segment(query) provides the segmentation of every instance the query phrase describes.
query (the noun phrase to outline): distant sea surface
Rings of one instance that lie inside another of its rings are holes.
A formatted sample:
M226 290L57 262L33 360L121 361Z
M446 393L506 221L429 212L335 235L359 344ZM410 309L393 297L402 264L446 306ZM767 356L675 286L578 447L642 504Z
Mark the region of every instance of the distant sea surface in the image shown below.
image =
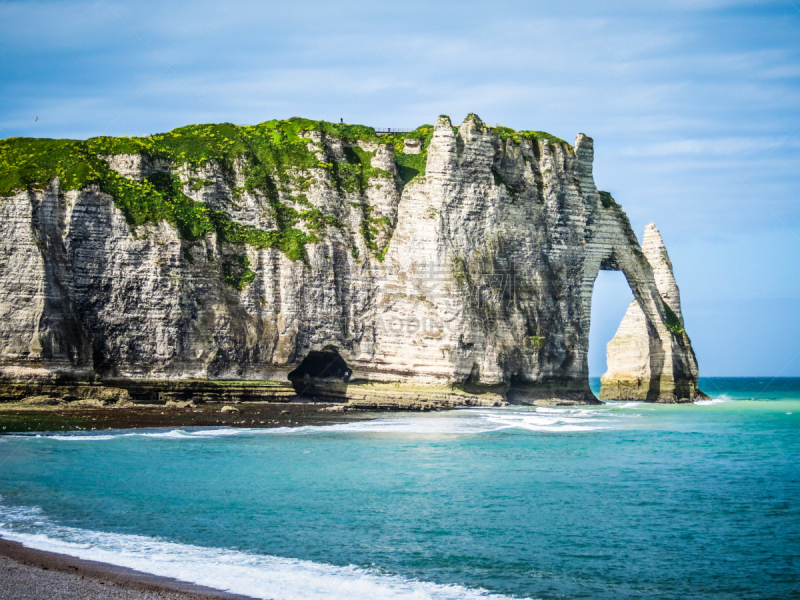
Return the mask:
M376 420L323 427L104 431L0 436L0 535L32 547L115 564L261 598L289 599L638 598L703 599L800 598L800 379L705 378L700 386L714 399L684 406L617 402L598 407L476 409L416 414L380 414Z

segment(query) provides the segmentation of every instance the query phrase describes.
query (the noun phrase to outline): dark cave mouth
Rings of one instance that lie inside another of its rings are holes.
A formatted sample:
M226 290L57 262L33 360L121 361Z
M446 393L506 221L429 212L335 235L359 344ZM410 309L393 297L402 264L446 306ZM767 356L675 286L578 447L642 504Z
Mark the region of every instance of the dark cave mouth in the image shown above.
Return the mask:
M288 374L288 379L293 382L298 381L323 380L338 380L347 383L352 375L352 371L337 351L328 351L313 351L308 354L297 368Z

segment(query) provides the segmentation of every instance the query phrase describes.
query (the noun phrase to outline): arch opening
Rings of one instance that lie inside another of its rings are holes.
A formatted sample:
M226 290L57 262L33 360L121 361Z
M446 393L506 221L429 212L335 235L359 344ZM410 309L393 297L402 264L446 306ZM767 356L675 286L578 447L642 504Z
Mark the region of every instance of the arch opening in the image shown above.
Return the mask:
M607 345L615 336L634 297L624 273L616 270L600 270L594 284L591 301L591 317L589 334L588 364L590 384L593 392L597 395L600 389L600 378L607 370Z

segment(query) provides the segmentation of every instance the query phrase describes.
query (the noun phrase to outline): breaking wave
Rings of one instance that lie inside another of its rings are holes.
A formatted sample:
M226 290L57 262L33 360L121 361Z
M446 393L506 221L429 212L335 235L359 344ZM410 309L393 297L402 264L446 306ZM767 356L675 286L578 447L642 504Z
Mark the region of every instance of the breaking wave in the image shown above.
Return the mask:
M455 585L445 585L411 579L353 565L339 566L303 560L176 543L148 536L108 533L58 525L45 516L39 508L0 506L0 535L34 549L65 554L83 559L102 562L256 598L283 600L350 600L354 598L370 598L378 600L504 600L512 597L490 593L486 590Z
M419 414L399 413L374 419L327 425L314 425L266 428L226 427L162 430L117 430L48 434L13 434L5 437L45 438L49 440L76 442L103 441L134 437L157 439L192 440L247 435L309 435L332 434L396 434L419 435L458 435L486 433L509 429L555 433L573 433L597 431L614 427L623 417L638 416L618 410L634 408L638 403L627 403L617 406L591 407L516 407L467 409L436 413L425 413Z
M705 400L694 401L694 404L698 406L703 406L714 405L733 401L733 399L726 394L722 394L716 398Z

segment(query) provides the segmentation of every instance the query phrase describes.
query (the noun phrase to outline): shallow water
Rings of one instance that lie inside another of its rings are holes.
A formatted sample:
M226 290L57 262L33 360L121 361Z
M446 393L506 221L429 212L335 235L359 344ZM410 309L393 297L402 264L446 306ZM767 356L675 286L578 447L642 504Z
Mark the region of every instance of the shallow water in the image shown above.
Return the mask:
M439 413L382 415L377 420L322 427L92 432L84 435L0 436L0 535L43 549L54 550L264 598L707 598L791 597L800 593L800 379L706 379L702 386L714 399L693 405L609 404L601 407L476 409Z

